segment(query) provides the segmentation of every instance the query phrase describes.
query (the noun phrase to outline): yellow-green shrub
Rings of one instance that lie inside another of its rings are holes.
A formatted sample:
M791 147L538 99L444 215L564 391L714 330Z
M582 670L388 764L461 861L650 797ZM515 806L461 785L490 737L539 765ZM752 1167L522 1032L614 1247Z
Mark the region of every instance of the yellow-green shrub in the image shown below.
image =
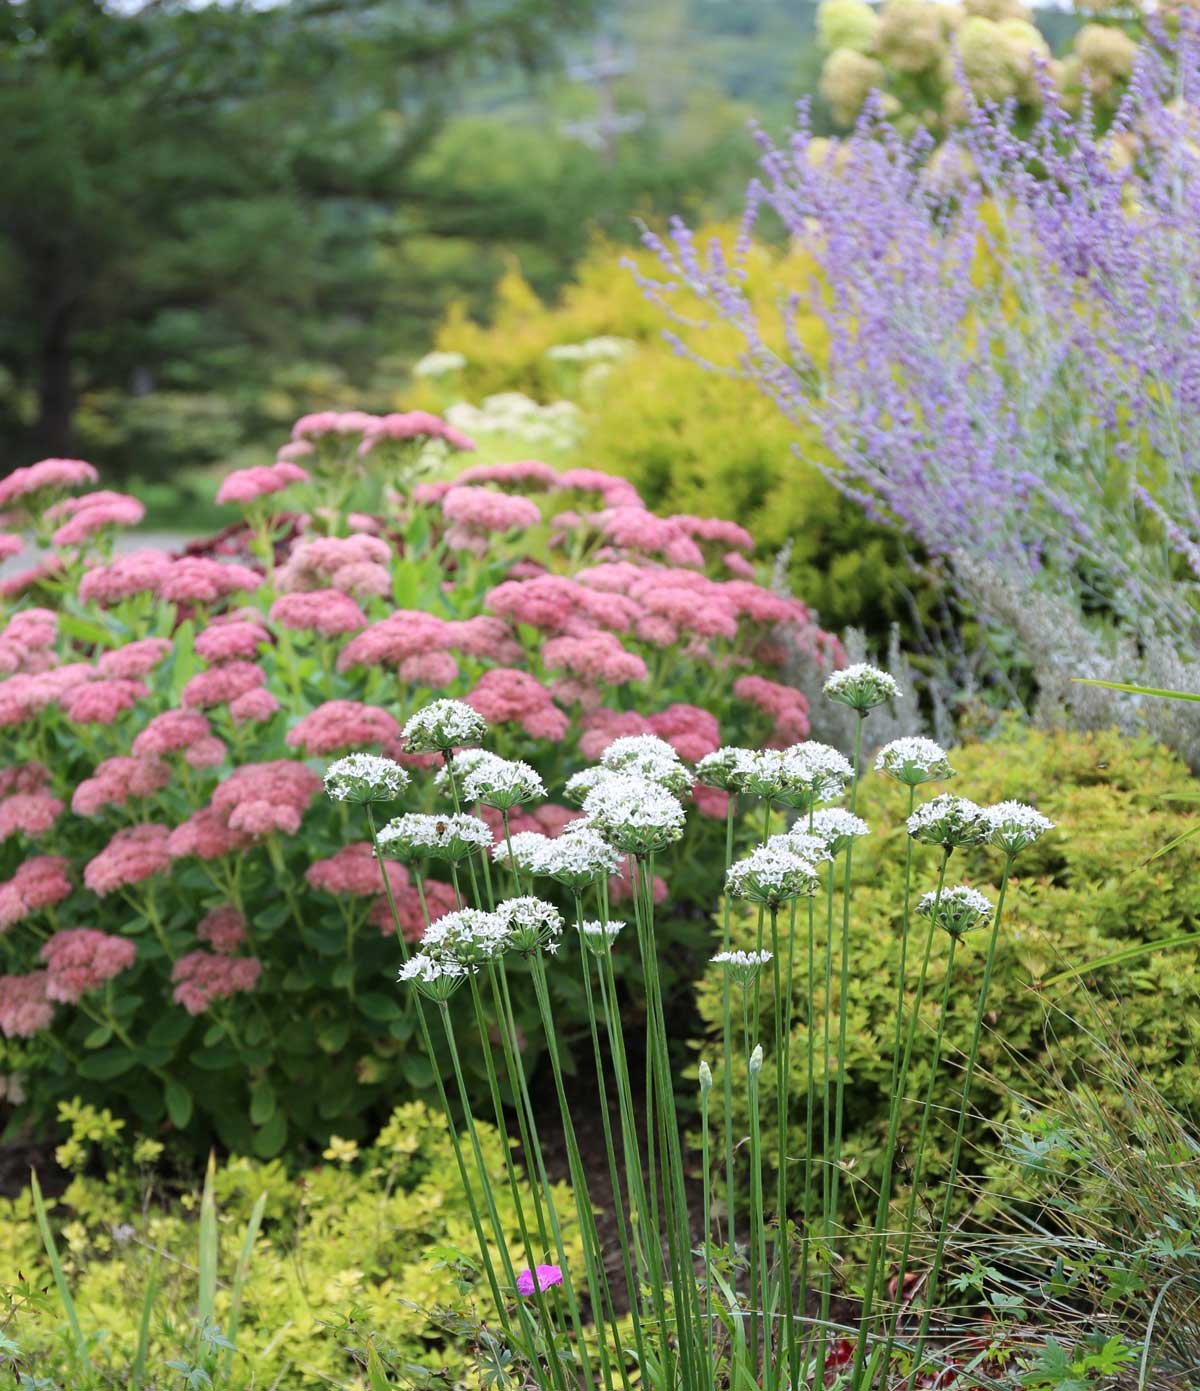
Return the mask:
M660 512L683 512L736 519L753 531L766 556L791 542L791 574L797 591L832 628L852 623L875 627L909 615L904 596L913 579L895 536L866 520L860 506L838 494L817 466L828 457L811 426L790 422L748 382L722 371L703 372L664 339L665 312L647 298L627 265L628 250L598 241L555 306L545 305L514 270L500 284L492 320L485 327L456 310L438 333L437 348L463 354L467 366L447 384L422 383L419 403L438 410L462 396L474 402L499 391L520 390L544 402L565 397L585 406L586 430L574 462L608 469L632 479L649 505ZM751 257L748 291L765 305L775 304L782 285L807 286L814 271L809 258L759 247ZM565 366L546 355L553 346L582 343L607 334L636 343L632 356L601 369ZM695 338L706 354L735 366L737 345L726 329L714 326ZM815 315L804 324L805 344L820 361L825 331ZM642 271L653 276L656 262L646 253L632 254ZM709 227L703 234L731 242L735 232L727 227Z
M1197 788L1182 761L1150 741L1107 733L1084 736L1030 732L954 750L954 791L984 804L1006 799L1032 802L1058 825L1043 842L1020 855L1009 891L973 1096L976 1114L967 1130L966 1171L979 1172L995 1149L988 1122L1015 1112L1019 1094L1038 1104L1056 1095L1058 1079L1101 1055L1095 998L1111 1001L1113 1019L1144 1077L1172 1104L1187 1109L1200 1105L1200 1076L1193 1064L1200 1037L1200 967L1193 949L1164 950L1043 991L1051 976L1133 943L1167 940L1195 926L1200 914L1200 842L1192 841L1147 865L1150 854L1193 823L1192 803L1171 798ZM886 1131L902 917L907 792L869 773L861 786L858 809L873 829L855 848L846 1080L847 1215L872 1211ZM937 1104L954 1109L972 1024L987 934L967 935L956 960ZM806 1050L803 1003L808 999L806 905L799 905L794 1027L790 1155L804 1154L803 1107ZM924 1017L906 1094L919 1099L925 1091L936 1006L944 983L946 939L939 933L927 980ZM995 895L1000 856L987 848L953 854L946 883L964 882ZM717 1069L721 1032L721 985L714 971L699 986L699 1009L709 1032L699 1048ZM935 1115L927 1158L929 1180L944 1176L953 1126ZM935 888L939 851L916 846L913 896ZM764 1132L775 1155L773 1065L769 1059L762 1073ZM747 1133L745 1059L734 1060L735 1131ZM819 896L816 907L820 1028L825 907ZM915 919L907 976L912 986L926 924ZM737 925L737 946L754 946L757 918L747 913ZM904 1107L904 1137L910 1153L920 1113L918 1101ZM834 933L840 933L841 893L837 893ZM839 1005L835 954L834 1029ZM829 1084L836 1083L836 1048Z
M419 1102L398 1107L372 1147L360 1152L352 1141L332 1141L324 1165L296 1175L278 1160L229 1159L217 1169L214 1188L220 1224L220 1261L215 1323L224 1328L229 1313L230 1286L250 1214L261 1193L266 1195L265 1215L251 1260L228 1387L366 1387L345 1340L331 1328L350 1314L408 1362L461 1375L468 1365L464 1347L429 1316L437 1308L470 1312L471 1297L457 1288L453 1251L477 1262L477 1244L444 1116ZM58 1154L73 1169L108 1167L104 1177L76 1175L52 1210L59 1251L101 1386L126 1387L156 1250L162 1252L148 1367L157 1372L195 1337L199 1184L167 1185L168 1201L150 1165L162 1147L153 1141L121 1146L122 1121L79 1105L63 1107L73 1134ZM28 1192L0 1203L0 1268L10 1280L20 1269L35 1286L50 1286L50 1274ZM21 1314L6 1332L20 1347L23 1369L72 1387L68 1347L57 1311ZM481 1123L480 1139L515 1265L525 1265L498 1132ZM573 1210L565 1190L558 1190L557 1205L573 1253Z

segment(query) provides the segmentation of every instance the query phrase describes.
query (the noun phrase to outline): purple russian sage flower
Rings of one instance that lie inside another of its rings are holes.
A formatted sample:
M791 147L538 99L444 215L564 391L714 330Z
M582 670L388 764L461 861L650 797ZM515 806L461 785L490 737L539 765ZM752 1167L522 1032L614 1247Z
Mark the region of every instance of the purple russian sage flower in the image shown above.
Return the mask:
M997 569L1024 585L1049 572L1127 624L1173 636L1195 636L1195 600L1200 574L1200 29L1192 20L1177 38L1146 47L1110 129L1098 134L1088 109L1073 117L1046 84L1042 116L1028 135L1018 131L1014 109L980 105L964 90L967 122L937 148L926 134L904 140L870 101L852 136L833 147L813 139L805 110L784 146L756 131L761 160L733 246L704 243L678 219L663 238L646 234L664 274L641 283L680 325L669 335L681 352L704 361L705 324L730 325L741 343L736 360L707 363L747 375L793 421L817 432L833 458L826 475L873 516L899 525L931 556L945 558L969 593L972 564ZM778 263L783 278L807 264L806 282L778 285L773 310L752 293L748 265L755 233L781 223L794 254ZM701 313L685 319L689 295Z

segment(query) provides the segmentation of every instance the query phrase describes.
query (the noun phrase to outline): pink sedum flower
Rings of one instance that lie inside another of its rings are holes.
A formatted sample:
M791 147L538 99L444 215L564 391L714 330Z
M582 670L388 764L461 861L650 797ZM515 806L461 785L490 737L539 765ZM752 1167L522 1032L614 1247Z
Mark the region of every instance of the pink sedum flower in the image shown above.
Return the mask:
M249 835L230 829L225 816L210 807L202 808L170 832L166 844L167 853L172 860L192 856L207 861L248 848L253 842Z
M24 540L19 534L0 531L0 562L4 562L13 558L22 552L24 548Z
M205 1012L213 1002L253 990L261 976L262 966L256 958L214 954L198 949L178 959L172 969L171 978L175 985L173 997L188 1013L194 1016Z
M40 957L47 967L46 995L49 1000L71 1004L77 1003L86 994L113 979L133 965L137 955L134 943L124 938L88 928L77 928L56 932L41 948Z
M406 882L399 888L392 888L402 936L409 942L419 942L424 936L426 921L420 893L414 884L407 882L407 875ZM460 906L451 884L435 879L424 879L423 892L430 920L434 921ZM385 937L395 934L395 923L386 896L381 896L371 907L369 919Z
M281 831L289 835L298 830L302 816L322 787L321 777L302 764L291 760L277 760L272 762L244 765L236 769L215 790L211 803L213 811L224 818L229 829L255 838Z
M29 1038L49 1027L54 1015L54 1006L47 996L47 972L43 970L21 975L0 975L0 1032L7 1038Z
M275 600L270 611L271 620L289 629L315 632L327 638L358 630L366 626L367 618L357 603L349 596L336 589L324 589L306 592L285 593Z
M180 700L184 707L203 709L234 702L240 697L265 685L265 674L259 666L249 662L237 660L226 662L195 675L184 685Z
M16 469L0 481L0 507L5 507L19 499L36 501L38 494L58 493L98 482L98 471L90 463L74 459L48 458L29 466Z
M65 808L64 803L45 790L35 792L11 794L0 801L0 842L15 834L21 834L30 839L36 839L47 833L54 825Z
M55 530L51 539L54 545L60 547L77 547L83 545L98 533L108 528L137 526L144 519L145 506L135 498L113 493L98 493L73 500L72 516Z
M210 736L211 730L207 718L198 712L180 709L167 711L153 717L133 741L133 752L138 755L162 755L180 751Z
M169 868L170 860L167 850L168 827L153 823L144 823L117 831L105 848L86 865L84 872L84 884L100 897L151 878Z
M166 638L148 638L128 643L122 647L103 654L96 665L102 676L130 680L145 676L162 662L172 652L172 643Z
M769 742L770 747L784 748L806 739L810 728L807 700L800 691L756 675L744 675L734 682L733 693L737 698L756 706L773 720L774 725Z
M455 486L448 491L442 501L443 516L455 526L485 538L492 533L499 534L526 530L541 522L541 512L537 505L528 498L515 496L481 487Z
M642 658L626 650L617 637L608 632L598 631L584 636L564 636L553 638L546 642L542 650L543 664L550 669L562 669L583 680L597 685L616 686L647 679L648 670Z
M230 702L229 708L231 717L237 725L249 723L263 723L271 718L281 708L278 698L263 686L247 691Z
M196 636L194 646L196 654L207 663L219 663L237 659L244 660L255 660L258 656L260 647L269 641L269 633L260 623L242 619L236 619L232 621L213 623Z
M172 564L169 556L161 550L145 549L116 557L109 565L96 566L85 573L79 583L78 596L82 602L110 606L144 593L158 593Z
M474 689L465 699L489 724L517 723L530 737L558 741L565 735L569 722L566 714L555 705L550 692L535 678L525 672L507 668L494 668L484 673Z
M398 666L410 657L422 655L432 651L443 651L450 645L451 637L450 625L436 617L418 610L399 610L387 618L371 625L348 642L339 654L337 665L339 671L346 671L355 666Z
M233 471L227 475L219 487L216 497L217 504L244 505L281 491L295 483L308 481L309 474L289 459L280 458L271 466L259 466Z
M254 591L262 584L262 576L245 566L238 564L224 564L208 557L196 556L185 556L171 562L158 587L159 597L168 602L194 604L211 604L237 593Z
M445 689L457 680L459 673L457 662L449 653L435 651L407 656L399 665L397 674L401 681L410 685L435 690Z
M408 877L403 865L391 860L378 861L369 842L358 842L347 845L330 857L310 864L304 878L310 887L337 895L372 897L382 892L384 869L394 894L408 885Z
M245 917L235 906L227 905L209 911L197 926L196 935L199 940L208 944L218 953L226 955L232 954L247 938Z
M79 686L64 698L63 707L67 718L73 722L83 724L111 725L123 714L132 709L138 701L149 694L148 688L138 679L108 678Z
M68 871L69 863L65 857L42 855L25 860L11 879L0 885L0 932L45 908L54 906L69 896L73 889Z
M399 737L400 727L395 718L384 709L350 700L331 700L318 706L289 731L286 740L289 747L300 748L310 757L323 756L343 750L381 744Z
M227 748L222 740L214 736L209 736L195 742L184 751L183 757L188 766L198 770L220 766L226 760ZM251 692L238 699L245 700L259 693Z
M559 486L559 473L544 462L534 460L471 466L461 472L454 481L456 486L467 485L494 484L502 488L509 487L521 490L552 491Z
M92 817L107 806L125 806L132 798L149 798L167 786L171 779L171 769L154 756L136 755L117 755L99 764L91 776L80 783L72 794L71 809L76 815Z

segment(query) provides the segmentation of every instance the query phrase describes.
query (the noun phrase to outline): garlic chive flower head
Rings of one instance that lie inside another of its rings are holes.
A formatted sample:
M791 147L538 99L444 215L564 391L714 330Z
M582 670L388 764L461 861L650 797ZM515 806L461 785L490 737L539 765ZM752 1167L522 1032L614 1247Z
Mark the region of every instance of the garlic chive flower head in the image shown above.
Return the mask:
M914 736L895 739L882 747L875 757L875 770L909 787L914 787L926 782L949 779L954 776L954 770L949 763L946 752L935 742L927 738Z
M582 806L589 792L614 776L611 771L602 767L594 766L582 770L572 775L564 785L564 796L569 803L578 806Z
M658 784L669 791L679 793L689 790L694 778L671 745L654 735L635 735L616 738L601 754L601 766L609 771L633 775Z
M698 1070L698 1081L700 1090L702 1095L706 1095L712 1090L713 1080L711 1069L706 1060L701 1060Z
M762 1069L764 1057L763 1053L762 1044L757 1044L751 1054L748 1063L749 1072L753 1075L757 1075Z
M439 1004L445 1003L466 978L467 970L463 965L452 959L437 958L425 951L412 955L399 971L398 978L401 983L413 983L421 993Z
M432 922L426 930L422 943L425 952L441 961L453 961L474 973L480 965L499 956L512 945L508 923L497 914L478 909L466 908L446 914Z
M684 809L677 799L656 782L624 773L614 774L597 784L586 796L582 807L592 823L620 852L643 855L657 851L682 838L686 818Z
M846 705L862 714L884 703L898 698L903 694L892 676L876 667L863 663L858 663L832 673L824 683L824 693L829 699Z
M969 799L943 794L919 806L908 819L907 826L910 836L922 843L942 846L946 851L980 844L988 837L989 829L983 809Z
M988 841L1009 856L1014 856L1021 850L1033 844L1054 827L1054 823L1029 805L1013 801L1005 801L986 808L984 814L989 830Z
M537 875L544 872L541 866L546 847L551 844L550 838L538 832L524 831L513 834L508 838L497 841L492 850L493 861L499 865L507 865L514 870L530 875Z
M491 757L480 761L466 773L462 783L462 790L466 801L481 804L502 811L545 797L546 789L541 778L531 766L524 762Z
M711 959L711 963L722 966L733 980L745 986L752 982L761 970L771 962L773 955L770 951L748 951L733 950L716 953Z
M811 819L811 834L821 840L830 856L835 856L846 850L853 839L870 833L870 828L863 819L842 808L823 808L814 812Z
M777 846L764 845L730 866L726 876L726 889L733 897L776 907L781 903L814 894L818 886L818 877L812 864L793 852Z
M739 765L746 759L753 756L752 750L727 745L701 758L695 767L695 780L702 785L727 792L738 790L736 778Z
M853 773L852 765L838 751L826 745L814 742L795 745L785 750L768 750L744 754L732 776L733 786L738 790L795 810L808 810L817 803L841 796Z
M402 739L404 748L408 753L447 752L453 748L478 744L488 732L486 722L472 707L463 702L451 699L440 699L431 703L415 713L403 726Z
M830 858L829 850L824 839L807 831L807 822L798 823L786 832L771 836L765 844L769 848L785 851L793 854L815 866L819 862Z
M449 792L452 777L460 788L467 774L487 761L504 762L500 756L481 748L462 748L436 770L433 779L435 787L442 792Z
M556 907L534 896L521 896L502 901L497 907L494 915L505 927L511 948L525 954L532 954L540 948L553 954L558 950L564 920Z
M389 758L355 752L329 765L324 774L324 784L327 795L333 800L361 804L396 800L410 783L409 775L402 767Z
M584 920L577 923L577 929L586 948L595 954L600 955L610 950L612 945L624 926L624 922L613 920L603 923L597 920Z
M620 867L620 855L601 833L589 825L548 840L539 854L537 871L578 892L596 882L617 873Z
M929 892L923 895L918 904L918 912L928 918L954 938L959 938L970 930L988 924L994 907L988 897L980 891L963 885L943 890L939 902L936 892Z
M408 863L425 857L457 862L478 850L485 850L492 844L493 838L490 828L481 819L465 814L440 815L409 813L387 823L378 833L380 852L385 857Z

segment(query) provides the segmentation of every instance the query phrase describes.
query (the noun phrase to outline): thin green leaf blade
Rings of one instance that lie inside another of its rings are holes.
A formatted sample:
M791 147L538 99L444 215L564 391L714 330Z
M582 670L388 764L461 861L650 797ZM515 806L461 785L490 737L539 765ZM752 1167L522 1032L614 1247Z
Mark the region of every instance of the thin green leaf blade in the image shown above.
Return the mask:
M35 1171L31 1171L31 1187L37 1223L66 1319L73 1337L75 1355L90 1369L90 1359L87 1353L86 1344L75 1306L68 1287L55 1241L49 1224L47 1212Z
M1123 964L1154 953L1173 949L1182 946L1200 943L1200 933L1192 933L1167 940L1136 943L1104 956L1070 968L1040 982L1040 988L1045 989L1100 969L1114 965Z

